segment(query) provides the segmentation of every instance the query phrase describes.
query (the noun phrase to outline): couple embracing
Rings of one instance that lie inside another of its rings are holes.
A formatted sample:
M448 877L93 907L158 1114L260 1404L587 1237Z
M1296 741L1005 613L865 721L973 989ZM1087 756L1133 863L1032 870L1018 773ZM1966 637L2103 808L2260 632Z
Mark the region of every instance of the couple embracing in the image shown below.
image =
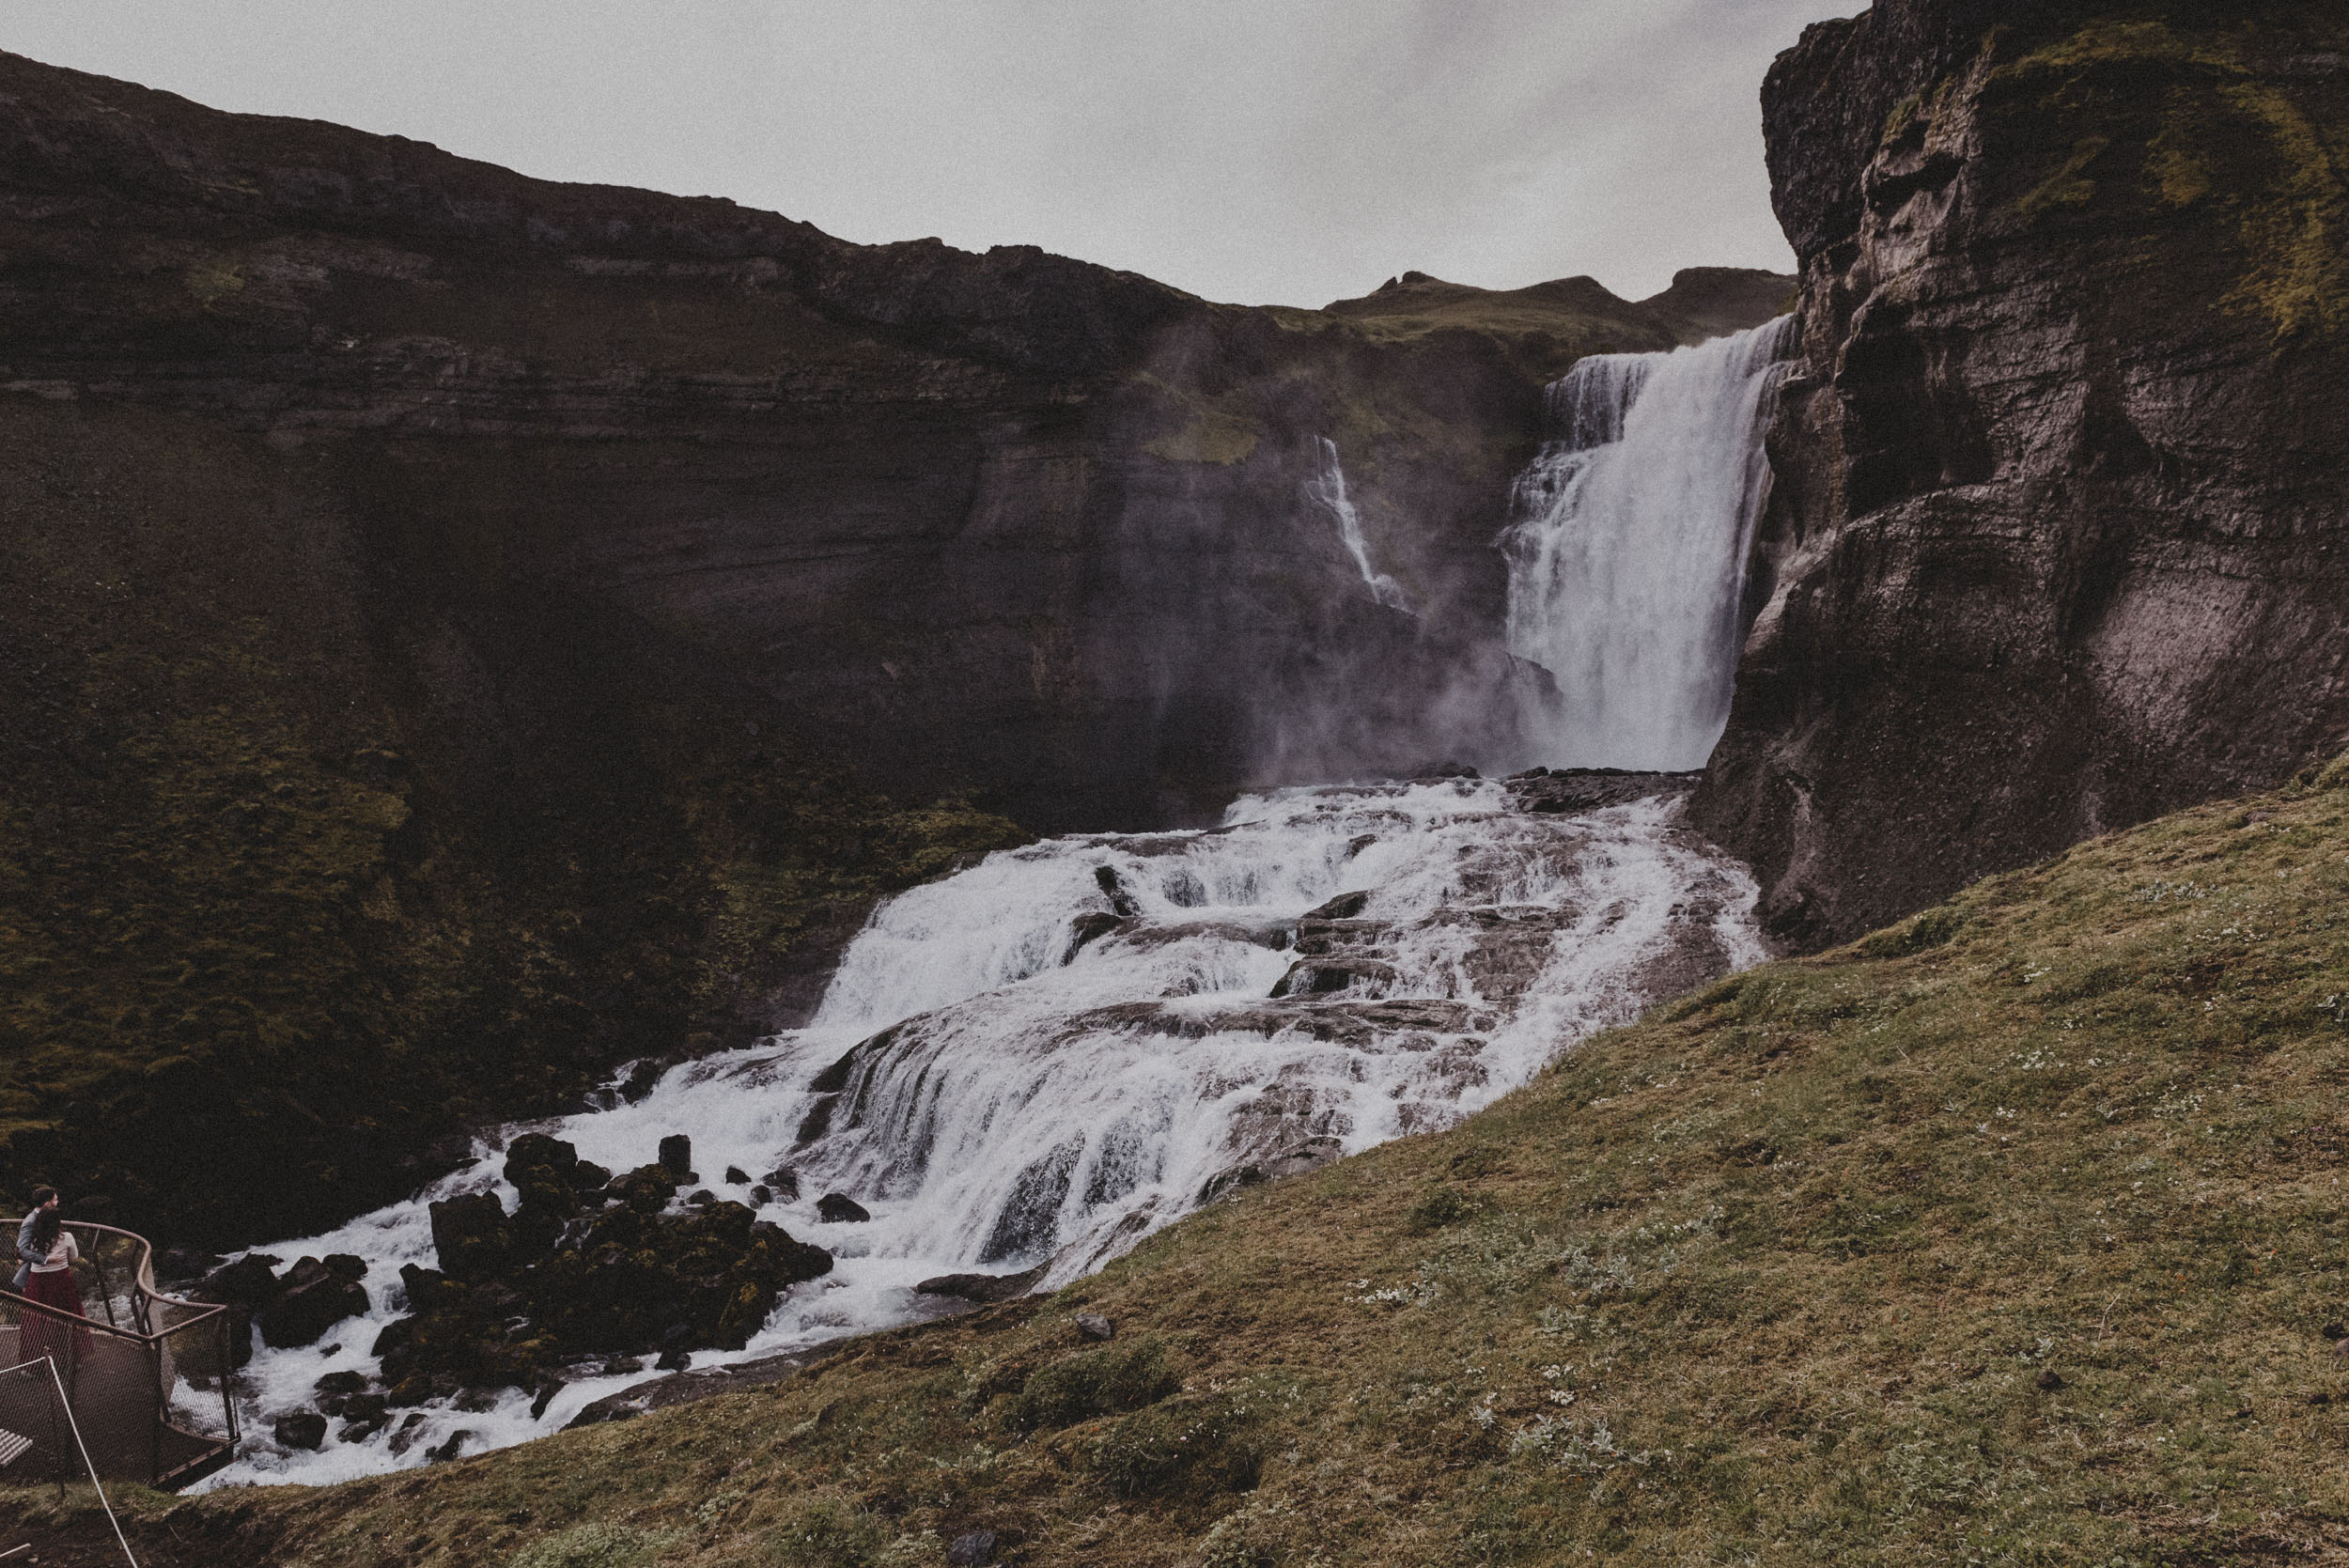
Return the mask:
M80 1289L72 1270L81 1254L74 1235L63 1227L57 1190L46 1186L34 1189L34 1206L21 1223L15 1250L22 1261L11 1281L15 1292L59 1313L84 1317ZM66 1367L89 1350L89 1330L69 1327L50 1312L21 1312L19 1354L27 1360L48 1354Z

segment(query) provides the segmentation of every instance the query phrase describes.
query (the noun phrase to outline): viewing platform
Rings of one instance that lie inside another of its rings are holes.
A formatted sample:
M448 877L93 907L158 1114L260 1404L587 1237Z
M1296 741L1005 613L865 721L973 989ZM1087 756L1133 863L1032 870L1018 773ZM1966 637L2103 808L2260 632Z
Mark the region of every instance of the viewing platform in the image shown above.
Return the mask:
M86 1316L80 1319L0 1286L0 1367L20 1369L0 1376L0 1482L71 1480L87 1474L74 1442L76 1430L100 1478L176 1490L212 1473L233 1459L239 1434L230 1383L241 1321L230 1307L173 1297L155 1287L150 1243L133 1233L87 1222L67 1221L83 1255L73 1269ZM45 1356L55 1362L55 1378L37 1363Z

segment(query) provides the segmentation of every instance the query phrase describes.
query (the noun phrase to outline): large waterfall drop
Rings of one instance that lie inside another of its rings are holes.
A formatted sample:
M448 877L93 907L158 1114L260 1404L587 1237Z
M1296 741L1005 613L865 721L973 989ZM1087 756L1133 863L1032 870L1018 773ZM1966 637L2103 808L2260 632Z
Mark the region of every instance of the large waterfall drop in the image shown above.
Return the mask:
M435 1264L428 1203L477 1192L515 1204L499 1155L521 1132L552 1132L595 1164L624 1172L650 1160L664 1135L688 1133L700 1170L791 1174L706 1185L835 1255L831 1274L792 1287L741 1351L695 1354L696 1369L796 1350L941 1311L916 1284L942 1275L1017 1276L1002 1289L1048 1288L1083 1274L1224 1192L1456 1120L1525 1082L1564 1048L1690 986L1762 959L1752 879L1681 824L1684 783L1665 778L1560 776L1299 787L1240 799L1213 830L1057 837L886 900L848 949L810 1027L671 1068L641 1099L483 1136L473 1166L328 1234L269 1247L279 1258L350 1253L366 1262L371 1311L334 1327L331 1345L259 1350L240 1380L248 1447L225 1481L328 1481L416 1464L461 1430L474 1450L537 1436L642 1376L594 1361L565 1367L539 1405L515 1388L434 1399L389 1434L358 1432L311 1452L261 1439L274 1415L309 1405L321 1375L381 1371L369 1345L407 1308L399 1265ZM1512 651L1550 670L1565 702L1547 722L1549 762L1663 770L1700 767L1723 727L1736 648L1743 560L1765 484L1760 446L1783 323L1688 350L1586 360L1550 391L1554 436L1520 481L1506 546ZM1409 611L1402 587L1374 567L1332 444L1323 442L1324 472L1304 497L1329 515L1371 597ZM818 1201L836 1192L870 1211L864 1223L827 1223Z
M1586 357L1548 389L1551 437L1518 482L1512 524L1501 540L1510 568L1507 632L1510 651L1547 669L1557 681L1563 706L1548 720L1545 760L1560 766L1684 770L1702 768L1725 726L1735 669L1745 564L1767 482L1764 446L1789 317L1754 330L1672 352Z

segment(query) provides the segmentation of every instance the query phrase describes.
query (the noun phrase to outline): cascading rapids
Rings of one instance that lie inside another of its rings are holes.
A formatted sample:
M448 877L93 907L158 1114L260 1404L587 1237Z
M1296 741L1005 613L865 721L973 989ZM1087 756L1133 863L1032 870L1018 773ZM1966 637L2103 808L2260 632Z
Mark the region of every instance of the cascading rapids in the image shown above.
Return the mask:
M1284 791L1240 800L1216 830L1057 839L1017 849L886 902L848 950L811 1028L672 1069L643 1100L502 1133L482 1144L482 1163L330 1234L267 1248L279 1257L347 1252L367 1260L374 1310L331 1333L340 1349L261 1350L246 1374L251 1431L306 1401L323 1373L376 1370L366 1348L399 1310L398 1265L435 1263L426 1204L465 1191L495 1191L511 1206L493 1151L520 1130L549 1130L613 1170L644 1164L665 1133L688 1132L701 1171L795 1169L801 1197L770 1202L762 1215L836 1252L833 1274L793 1289L739 1357L771 1355L917 1316L916 1281L958 1271L1022 1272L1047 1286L1082 1274L1224 1190L1450 1122L1521 1084L1564 1047L1694 983L1761 959L1751 879L1682 828L1670 794L1581 813L1527 811L1501 784L1464 781ZM382 1436L304 1452L257 1443L223 1479L325 1481L412 1464L459 1428L477 1449L537 1436L637 1376L601 1376L583 1367L539 1418L521 1389L461 1409L429 1405L395 1452ZM822 1224L815 1200L837 1190L869 1208L869 1224ZM718 1197L751 1202L748 1186L709 1181Z
M1517 482L1513 521L1501 539L1510 570L1507 629L1510 651L1548 670L1562 695L1561 708L1533 722L1551 765L1677 770L1702 768L1726 725L1740 636L1739 605L1753 530L1769 476L1763 447L1791 317L1753 330L1668 353L1589 356L1548 390L1551 438Z

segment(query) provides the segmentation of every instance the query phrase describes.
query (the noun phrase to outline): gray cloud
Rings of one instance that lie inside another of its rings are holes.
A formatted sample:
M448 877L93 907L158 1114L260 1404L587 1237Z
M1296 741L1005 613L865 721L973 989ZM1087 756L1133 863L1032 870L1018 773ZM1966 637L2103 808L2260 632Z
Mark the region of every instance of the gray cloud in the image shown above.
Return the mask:
M1360 293L1406 268L1496 287L1588 272L1630 297L1657 291L1682 265L1792 265L1769 211L1755 94L1770 58L1811 21L1857 9L1858 0L77 0L70 5L14 0L4 8L6 47L47 61L159 85L221 108L318 117L414 137L542 177L726 195L865 242L936 235L962 247L1024 242L1153 276L1215 299L1308 305Z

